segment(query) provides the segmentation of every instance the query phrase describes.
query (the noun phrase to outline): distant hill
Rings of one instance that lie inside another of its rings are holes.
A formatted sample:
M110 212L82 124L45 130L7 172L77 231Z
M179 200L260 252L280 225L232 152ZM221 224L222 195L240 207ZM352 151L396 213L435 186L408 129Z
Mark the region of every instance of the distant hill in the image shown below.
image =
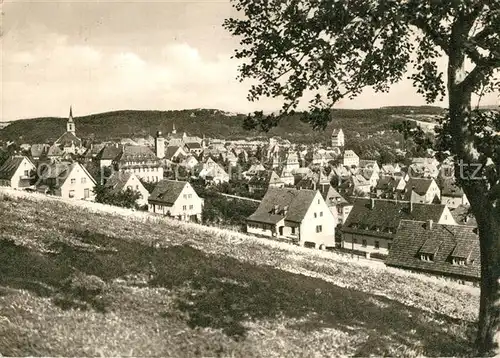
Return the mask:
M229 139L238 139L261 136L265 137L278 136L300 143L311 143L329 140L332 129L342 127L347 135L371 133L384 130L390 130L397 119L390 116L396 114L442 114L443 108L425 106L423 107L389 107L377 109L354 110L338 109L333 111L333 120L329 125L326 131L313 131L309 125L301 121L299 114L292 115L285 119L275 128L266 133L255 131L246 131L243 127L243 121L246 115L230 113L212 109L204 109L169 111L145 111L125 110L96 114L75 118L77 129L77 135L82 138L89 138L98 141L153 135L159 130L165 133L169 133L174 123L178 132L185 132L192 135ZM0 140L13 140L20 143L42 143L55 141L61 134L65 132L66 118L47 117L14 121L8 126L0 131Z

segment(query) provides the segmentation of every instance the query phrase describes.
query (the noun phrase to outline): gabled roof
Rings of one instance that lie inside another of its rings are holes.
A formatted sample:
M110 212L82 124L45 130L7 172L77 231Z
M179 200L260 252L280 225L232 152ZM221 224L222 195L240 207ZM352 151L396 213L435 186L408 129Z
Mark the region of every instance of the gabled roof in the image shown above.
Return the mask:
M158 159L151 149L147 146L133 145L127 145L123 147L121 155L119 155L118 159L123 162L130 162L151 161L158 161Z
M58 138L55 143L56 145L66 147L70 147L72 144L76 146L81 146L83 141L71 132L66 132Z
M41 156L47 152L50 147L48 144L33 144L30 149L30 153L33 158L37 158Z
M463 197L464 193L462 189L452 180L448 179L449 180L443 180L441 183L441 194L442 196L451 197Z
M188 149L200 149L202 148L200 143L198 142L186 142L185 145Z
M416 193L420 195L425 195L434 181L433 179L419 178L410 178L406 185L406 191L411 195L412 190Z
M453 225L433 224L431 229L425 222L402 220L396 234L388 257L385 262L387 265L400 267L415 270L419 270L437 274L449 275L457 277L476 279L480 279L480 254L479 239L474 227ZM431 250L437 248L431 262L421 260L420 255L424 246L432 246ZM452 260L454 258L468 259L467 265L453 265Z
M477 227L477 222L475 218L470 211L470 207L468 206L461 205L456 208L450 210L453 217L457 224L462 225Z
M423 221L432 220L438 223L447 205L435 204L412 203L405 201L399 201L379 199L367 199L359 198L354 201L354 205L342 229L344 231L349 232L362 233L371 232L377 235L392 238L401 220L412 220ZM372 200L374 206L371 208Z
M100 160L114 160L121 154L122 150L122 149L121 145L110 144L112 145L108 145L103 148L98 156Z
M181 147L177 146L168 146L165 151L165 158L169 159L169 160L173 158L174 155L178 152Z
M44 166L40 176L43 180L52 179L56 179L54 188L60 188L66 181L72 171L77 167L81 168L83 172L87 175L94 184L97 183L93 177L84 166L77 162L69 163L64 162L60 163L54 163L49 166Z
M184 188L188 183L184 181L166 180L161 180L156 186L149 198L149 201L168 205L173 205L181 193Z
M13 176L25 158L34 168L34 166L32 163L27 157L23 156L10 156L4 163L0 168L0 179L11 180Z
M334 136L338 136L341 132L343 133L342 129L339 129L335 128L332 132L332 137Z
M253 185L266 186L274 184L278 184L282 183L282 182L279 176L272 170L263 170L265 171L260 171L255 174L249 181L249 185Z
M247 220L256 222L260 222L274 224L284 219L291 222L298 223L302 222L308 209L313 201L317 192L312 190L299 190L288 188L280 188L270 187L267 191L258 208Z
M109 189L111 193L116 193L121 191L125 189L125 186L131 177L131 176L136 174L134 174L129 172L121 173L123 172L115 172L106 182L105 187Z
M63 156L64 152L60 147L55 144L51 146L50 147L47 152L47 156L52 157L56 157L54 156L60 157L58 156Z
M321 194L328 206L338 205L342 206L343 205L349 204L340 194L337 190L336 190L330 185L326 186L321 186L320 189Z

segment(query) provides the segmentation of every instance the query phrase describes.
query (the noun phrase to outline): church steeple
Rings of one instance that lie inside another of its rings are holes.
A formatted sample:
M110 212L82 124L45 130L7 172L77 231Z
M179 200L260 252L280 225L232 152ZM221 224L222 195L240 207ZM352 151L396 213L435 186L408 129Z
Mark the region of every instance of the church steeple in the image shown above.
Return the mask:
M67 132L71 132L71 133L75 134L75 125L72 112L72 106L70 106L69 119L68 117L67 128Z
M173 123L173 126L171 134L176 134L177 132L176 133L175 123Z

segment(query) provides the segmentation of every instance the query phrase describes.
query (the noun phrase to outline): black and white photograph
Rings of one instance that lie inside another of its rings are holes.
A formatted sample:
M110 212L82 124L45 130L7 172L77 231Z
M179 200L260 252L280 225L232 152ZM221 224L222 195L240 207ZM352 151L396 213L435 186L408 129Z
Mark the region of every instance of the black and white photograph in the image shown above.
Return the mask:
M500 0L3 0L0 4L0 357L500 357Z

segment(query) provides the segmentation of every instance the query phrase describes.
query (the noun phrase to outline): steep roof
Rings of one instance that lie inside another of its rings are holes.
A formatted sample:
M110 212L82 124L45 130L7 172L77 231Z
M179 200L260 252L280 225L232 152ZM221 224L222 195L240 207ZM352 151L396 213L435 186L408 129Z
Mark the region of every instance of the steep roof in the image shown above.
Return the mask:
M342 206L348 204L350 204L340 195L341 194L330 185L326 186L326 185L320 187L320 191L323 198L327 204L329 206L336 205Z
M387 265L439 274L448 275L465 278L480 279L480 254L479 239L474 227L468 226L433 224L431 229L425 222L402 220L396 234L388 257L385 262ZM432 250L433 261L422 261L419 256L428 252ZM468 260L466 265L455 265L451 262L454 257Z
M161 180L156 186L149 198L149 201L169 205L173 205L177 199L184 188L188 183L184 181L166 180Z
M152 161L158 161L158 159L151 149L147 146L133 145L127 145L123 147L121 155L119 156L119 160L123 162L131 162Z
M461 205L454 209L450 209L452 215L457 224L462 225L477 227L477 222L475 218L470 211L470 206Z
M60 147L55 144L51 146L50 146L47 152L47 156L51 157L54 156L63 156L64 152L63 150L59 148Z
M359 198L354 201L354 205L342 229L344 232L359 233L365 233L369 232L377 236L392 238L401 220L414 220L421 221L432 220L438 223L447 205L435 204L412 203L405 201L398 201L379 199L369 199ZM373 200L373 209L371 205Z
M452 180L448 179L449 180L443 180L441 183L441 194L442 196L451 197L463 197L464 193L462 189Z
M47 152L50 146L47 144L33 144L30 149L30 153L33 158L36 158L41 156Z
M177 146L168 146L165 150L165 158L170 159L174 156L179 149L181 147Z
M408 182L407 181L406 190L410 195L412 190L418 194L421 195L425 195L434 181L433 179L419 178L410 178Z
M249 181L249 185L268 186L266 185L278 184L282 183L281 178L272 170L263 170L265 171L260 171L255 174Z
M76 146L80 146L82 145L82 141L80 138L76 137L76 135L71 132L66 132L60 136L56 141L55 144L65 147L69 147L73 144Z
M0 168L0 179L5 179L10 180L18 169L19 167L22 163L25 158L30 164L31 162L27 157L23 156L10 156L4 163Z
M122 149L121 145L116 145L112 144L104 147L101 151L99 155L99 159L102 160L114 160L121 154L122 150Z
M257 222L262 222L271 224L275 224L283 219L293 222L298 223L302 222L307 211L314 199L317 192L312 190L299 190L288 188L281 188L269 187L258 208L247 220Z
M185 144L188 149L200 149L202 148L200 143L198 142L186 142Z
M332 136L338 136L342 131L342 129L339 129L335 128L332 132Z
M135 174L128 172L123 173L121 172L116 172L112 174L112 175L106 182L105 187L107 187L112 193L116 193L121 191L124 190L126 184L130 178L130 177Z
M90 178L92 182L96 182L92 175L88 171L84 166L77 162L69 163L64 162L60 163L54 163L49 166L45 166L41 172L40 177L45 180L50 179L57 179L55 183L55 188L60 188L65 182L75 167L80 167L85 174Z

